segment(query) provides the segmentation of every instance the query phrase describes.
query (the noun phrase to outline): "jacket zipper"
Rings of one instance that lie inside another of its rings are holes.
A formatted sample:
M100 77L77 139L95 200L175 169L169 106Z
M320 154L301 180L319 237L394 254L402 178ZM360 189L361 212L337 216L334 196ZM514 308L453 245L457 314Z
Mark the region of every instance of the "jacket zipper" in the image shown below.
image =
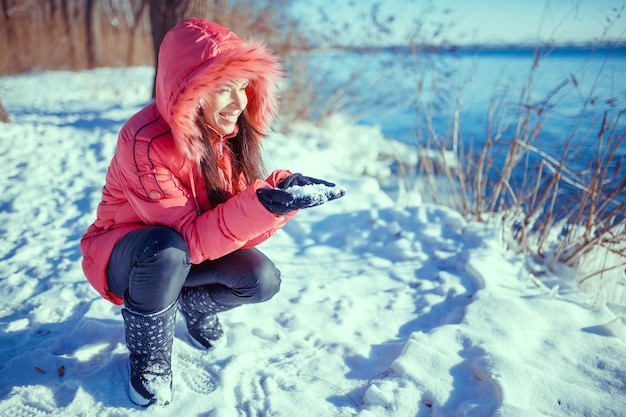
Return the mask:
M228 184L226 180L226 177L221 164L220 163L221 158L223 158L224 137L225 136L221 135L218 141L219 145L218 158L218 169L223 185L226 190L226 191L230 192L230 190Z

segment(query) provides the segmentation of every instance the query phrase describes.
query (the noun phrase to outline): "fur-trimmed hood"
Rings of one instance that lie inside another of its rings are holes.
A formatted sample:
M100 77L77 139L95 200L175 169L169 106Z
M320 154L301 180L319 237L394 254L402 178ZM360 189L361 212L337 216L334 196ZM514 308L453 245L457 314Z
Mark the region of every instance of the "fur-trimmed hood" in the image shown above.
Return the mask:
M277 84L282 74L279 58L261 41L244 41L228 29L213 22L196 19L188 19L179 23L167 33L160 47L156 80L156 104L160 114L170 126L178 150L189 159L198 160L202 151L201 134L195 122L199 101L219 85L238 78L244 78L250 80L247 88L248 102L246 110L250 122L261 132L266 133L275 114L277 105Z

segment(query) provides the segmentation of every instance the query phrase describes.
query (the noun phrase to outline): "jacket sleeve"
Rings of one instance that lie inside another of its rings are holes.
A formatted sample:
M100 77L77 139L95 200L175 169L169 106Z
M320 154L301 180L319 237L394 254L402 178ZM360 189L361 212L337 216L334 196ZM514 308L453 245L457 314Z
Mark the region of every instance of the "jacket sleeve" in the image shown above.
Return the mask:
M257 180L242 192L211 210L199 214L191 191L165 166L155 164L153 170L129 176L126 180L132 185L126 191L127 199L143 223L150 225L162 225L174 228L183 236L189 248L191 262L197 264L209 259L216 259L241 248L253 246L267 239L285 224L292 216L280 216L269 212L258 199L256 190L263 187L272 187L275 182L289 175L286 171L276 171L265 181Z
M292 175L292 172L288 170L276 170L270 174L270 176L264 181L269 185L274 188L276 187L279 182L283 180ZM279 228L275 228L248 241L243 247L245 249L253 247L265 241L275 234ZM281 227L297 214L297 211L293 211L281 217L283 220L280 226Z

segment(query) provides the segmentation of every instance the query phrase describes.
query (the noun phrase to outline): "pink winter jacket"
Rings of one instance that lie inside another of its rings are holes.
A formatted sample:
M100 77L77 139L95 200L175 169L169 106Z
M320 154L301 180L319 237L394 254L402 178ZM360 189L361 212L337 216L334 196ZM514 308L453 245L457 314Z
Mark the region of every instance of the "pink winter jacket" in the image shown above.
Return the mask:
M148 105L127 121L120 132L115 153L108 170L95 222L88 228L80 243L84 271L88 280L103 297L116 304L123 304L123 299L108 290L106 271L112 249L121 238L131 231L150 225L164 225L174 228L184 237L190 252L190 259L193 264L220 257L241 248L249 248L267 240L294 215L278 216L271 213L257 199L256 190L263 187L272 187L292 173L285 170L275 171L264 181L258 180L227 201L211 209L203 177L198 168L202 136L194 121L200 99L199 95L226 81L241 78L249 79L247 112L251 123L262 132L267 131L276 107L275 90L281 71L277 57L261 42L244 42L226 28L207 21L189 19L180 23L166 35L160 49L156 88L156 101ZM220 163L226 189L233 189L233 184L241 179L231 178L231 161L223 157ZM215 138L214 146L219 146L219 138Z

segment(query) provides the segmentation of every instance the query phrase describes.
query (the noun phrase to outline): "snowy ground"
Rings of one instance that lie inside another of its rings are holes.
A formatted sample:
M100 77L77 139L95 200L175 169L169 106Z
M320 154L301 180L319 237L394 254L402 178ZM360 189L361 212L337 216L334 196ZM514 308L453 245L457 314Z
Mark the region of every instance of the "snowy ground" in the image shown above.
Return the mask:
M284 273L282 291L268 303L235 309L222 315L229 341L224 349L207 353L193 348L186 339L184 323L178 320L174 350L174 400L167 408L149 408L149 416L363 416L626 416L626 305L589 306L566 278L551 277L547 286L524 270L521 258L505 251L496 228L466 223L458 214L444 207L423 204L403 209L381 191L377 181L361 174L388 170L385 154L397 145L383 141L376 129L353 126L337 119L324 129L296 125L290 135L272 134L266 147L270 168L281 167L335 181L349 191L345 198L302 212L279 233L261 247ZM0 78L0 97L14 123L0 126L0 301L0 415L10 417L37 416L135 416L147 414L127 399L127 358L120 309L99 298L83 277L77 241L92 219L120 125L146 102L151 86L149 68L126 70L99 70L77 74L59 72Z

